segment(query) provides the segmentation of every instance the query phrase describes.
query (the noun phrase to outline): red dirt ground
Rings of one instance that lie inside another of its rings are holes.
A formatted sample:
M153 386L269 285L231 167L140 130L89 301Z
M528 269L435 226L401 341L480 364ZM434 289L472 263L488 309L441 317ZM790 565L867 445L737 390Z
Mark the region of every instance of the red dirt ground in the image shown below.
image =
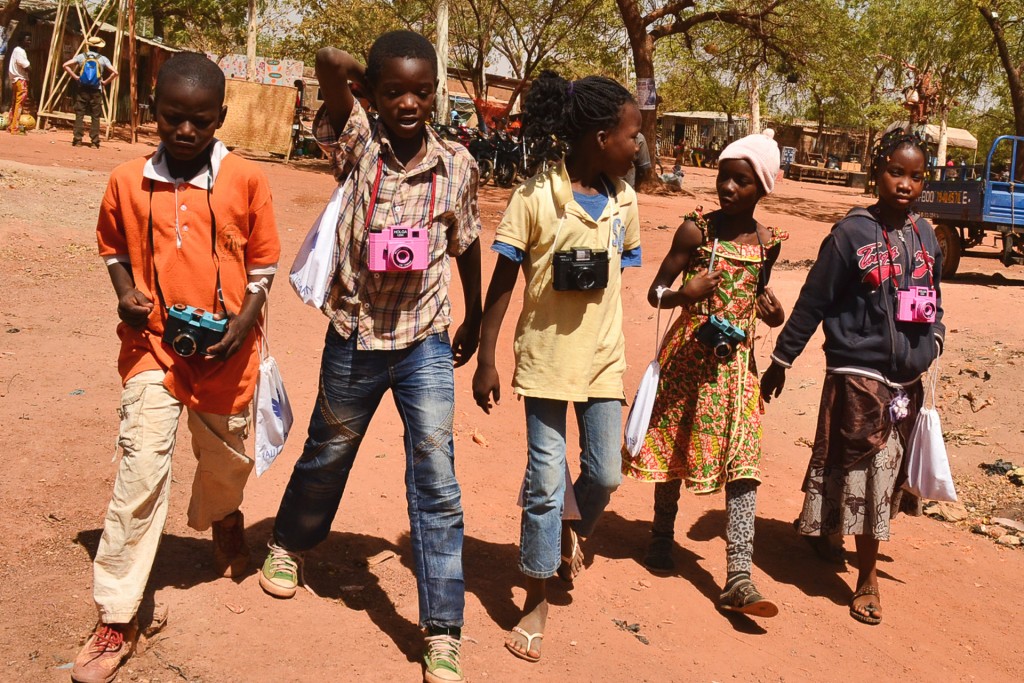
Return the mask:
M853 570L837 573L811 555L790 527L803 499L799 489L813 431L824 360L813 341L765 417L765 477L759 500L754 575L762 591L782 607L777 619L727 619L713 608L724 573L724 498L684 496L677 532L677 574L666 578L651 576L639 563L647 538L653 489L625 481L586 550L588 567L572 592L556 590L541 664L531 665L512 658L502 647L503 632L515 623L523 595L517 570L518 514L515 502L525 460L523 412L510 394L489 418L471 401L470 382L475 363L457 371L457 459L466 515L465 565L467 588L464 667L470 681L883 681L887 680L1024 681L1024 639L1020 590L1024 552L927 518L899 518L880 562L885 621L873 629L847 616ZM4 449L0 523L5 558L0 569L0 680L66 681L67 667L94 623L90 558L95 551L113 479L118 397L114 300L104 268L95 254L94 223L107 175L115 164L153 150L152 141L132 145L116 140L99 149L72 148L67 130L0 138L0 422ZM184 512L194 465L187 438L180 438L166 535L150 583L150 597L170 608L169 624L121 671L121 681L221 681L420 680L417 610L403 490L400 426L394 409L386 403L371 427L330 538L308 558L306 576L321 598L302 591L291 601L276 601L261 593L254 572L237 582L213 576L210 539L186 528ZM943 286L948 328L940 406L945 429L974 436L950 445L951 463L960 482L984 480L977 464L1001 457L1022 464L1019 388L1024 382L1024 323L1017 313L1024 271L1002 269L990 248L965 256L958 279ZM317 384L318 361L327 321L298 300L282 277L272 293L272 340L297 416L296 431L278 462L264 477L250 481L244 506L255 563L259 561L293 460L298 456ZM632 393L652 351L655 321L644 295L681 215L700 203L711 209L713 171L687 168L687 195L641 197L645 267L625 273L624 304L628 346L627 393ZM787 307L792 305L823 234L851 205L868 203L858 191L784 181L759 210L760 219L792 233L771 286ZM266 161L284 245L284 270L331 190L332 180L321 168ZM489 245L509 191L485 188L481 195L485 247ZM509 320L501 343L500 372L509 382L512 362ZM398 557L368 568L364 559L389 549ZM616 626L614 619L637 625L646 642ZM771 336L757 343L762 364L770 349ZM1023 510L1022 489L1003 492ZM485 278L495 257L485 250Z

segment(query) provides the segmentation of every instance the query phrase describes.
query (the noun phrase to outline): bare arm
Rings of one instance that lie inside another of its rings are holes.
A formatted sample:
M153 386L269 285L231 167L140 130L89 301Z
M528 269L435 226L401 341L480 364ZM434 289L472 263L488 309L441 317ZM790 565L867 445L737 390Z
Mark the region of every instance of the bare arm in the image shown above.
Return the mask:
M478 238L460 255L456 258L457 268L463 291L465 304L465 321L457 330L452 341L452 345L455 367L459 367L467 363L477 350L480 336L480 327L482 315L481 302L481 256Z
M72 58L64 62L62 66L65 72L67 72L71 78L75 80L79 80L79 75L75 72L73 68L76 64L76 58Z
M116 261L108 266L108 273L111 279L118 301L117 309L119 318L130 327L137 329L145 329L149 316L153 309L153 303L139 290L135 286L130 264Z
M500 400L500 381L495 365L495 352L497 340L503 320L508 308L521 265L499 255L490 283L484 308L477 368L473 380L473 393L475 402L489 415L492 406L491 397L496 405Z
M648 301L653 306L658 306L657 290L662 287L668 289L688 266L692 253L701 245L703 238L699 229L693 221L687 220L677 229L669 252L663 261L648 293ZM661 300L661 306L667 308L678 306L689 306L711 295L717 288L721 280L721 270L695 275L677 291L666 291Z
M319 82L321 93L330 123L335 130L341 132L354 106L354 96L349 83L354 82L368 94L370 89L366 87L364 67L345 51L330 47L319 49L316 55L316 75Z

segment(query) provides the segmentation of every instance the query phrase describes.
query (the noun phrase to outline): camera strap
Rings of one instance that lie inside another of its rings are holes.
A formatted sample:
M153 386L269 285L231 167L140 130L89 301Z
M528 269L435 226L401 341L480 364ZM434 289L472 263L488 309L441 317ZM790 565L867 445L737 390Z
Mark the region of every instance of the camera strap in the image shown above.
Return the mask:
M224 302L221 282L220 261L217 251L217 234L216 219L212 206L212 166L208 177L207 194L207 201L210 215L211 229L211 251L216 270L216 284L214 306L212 313L216 313L218 302L222 311L226 314L226 306ZM157 295L164 310L168 309L159 281L159 276L156 261L153 221L153 209L152 205L155 186L155 181L150 178L148 221L148 239L154 276L154 283Z
M379 154L377 159L376 172L369 200L366 210L364 231L369 232L373 217L375 212L384 169L384 161L383 156ZM429 230L431 224L435 214L436 202L437 176L436 165L431 171L431 183L428 206L428 212L423 222L423 227Z
M890 279L897 291L901 288L895 270L895 257L890 240L888 227L879 214L872 212L882 227L882 233L889 260L889 271ZM917 238L927 269L930 287L934 288L934 278L933 273L934 261L924 245L917 223L912 214L908 214L908 219L911 224L912 229ZM907 257L908 269L913 270L913 254L908 252ZM908 283L912 276L908 276ZM912 251L912 248L907 250Z

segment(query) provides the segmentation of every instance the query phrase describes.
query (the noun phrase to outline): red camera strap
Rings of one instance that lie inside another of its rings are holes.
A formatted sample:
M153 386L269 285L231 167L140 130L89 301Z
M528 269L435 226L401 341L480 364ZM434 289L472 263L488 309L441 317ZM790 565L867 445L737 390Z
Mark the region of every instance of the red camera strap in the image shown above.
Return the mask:
M378 154L375 177L366 211L365 222L365 230L369 231L376 208L379 193L383 174L384 164L383 156ZM437 171L435 166L431 171L431 185L429 197L428 213L424 221L424 227L428 229L435 215L436 201Z
M889 261L889 274L896 290L901 289L898 280L894 263L895 258L889 237L889 231L884 221L878 215L878 219L882 226L883 238L885 242ZM916 222L912 216L908 215L913 230L921 247L921 251L926 265L929 279L929 285L934 289L934 278L933 273L934 261L923 244L923 240ZM910 254L909 264L912 269L913 266L913 253Z

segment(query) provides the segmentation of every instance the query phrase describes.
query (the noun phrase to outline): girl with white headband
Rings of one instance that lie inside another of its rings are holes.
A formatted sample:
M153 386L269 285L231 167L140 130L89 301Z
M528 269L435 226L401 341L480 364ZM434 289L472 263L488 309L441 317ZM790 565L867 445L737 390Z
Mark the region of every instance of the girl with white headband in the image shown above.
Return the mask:
M623 449L623 473L639 481L656 482L652 538L644 563L653 572L670 572L674 567L672 556L674 526L682 484L696 494L711 494L725 488L727 519L727 576L718 608L761 617L776 616L778 607L761 596L751 580L756 493L760 478L761 439L760 396L752 343L758 318L774 328L785 321L781 305L766 285L787 234L759 224L753 215L759 199L772 192L780 166L780 151L770 129L733 142L720 153L716 186L721 208L705 216L699 210L687 216L677 231L647 296L652 306L681 309L679 319L670 327L660 353L661 373L650 426L636 456ZM670 289L681 274L682 286Z

